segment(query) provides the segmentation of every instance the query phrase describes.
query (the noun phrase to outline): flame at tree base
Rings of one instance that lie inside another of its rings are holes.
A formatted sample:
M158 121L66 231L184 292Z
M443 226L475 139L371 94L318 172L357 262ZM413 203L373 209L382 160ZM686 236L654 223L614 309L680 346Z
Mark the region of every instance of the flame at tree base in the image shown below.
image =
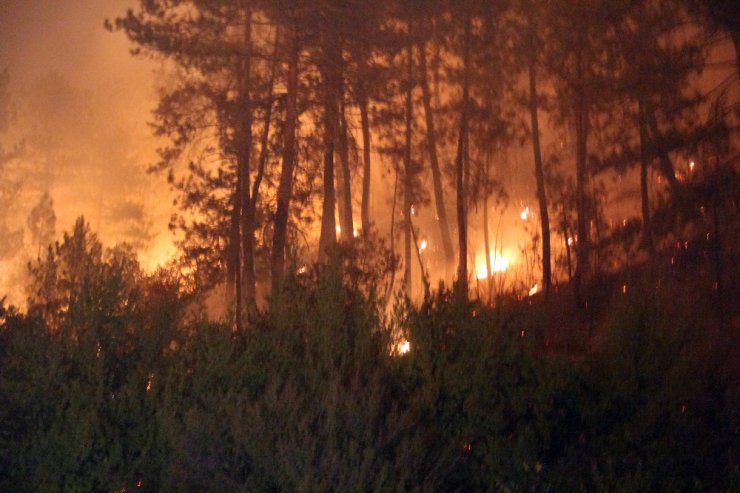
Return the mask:
M511 262L509 258L503 255L491 254L490 258L491 260L490 264L492 271L490 275L507 271L510 266ZM479 280L483 280L489 277L488 267L485 261L484 255L480 261L476 261L476 278Z

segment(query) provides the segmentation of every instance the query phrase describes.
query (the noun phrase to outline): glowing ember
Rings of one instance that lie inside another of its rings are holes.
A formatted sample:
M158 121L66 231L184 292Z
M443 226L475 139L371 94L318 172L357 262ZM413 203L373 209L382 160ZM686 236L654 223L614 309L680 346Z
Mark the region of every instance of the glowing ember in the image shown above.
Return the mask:
M428 244L427 240L422 240L419 247L419 251L420 253L427 249L428 245Z
M307 268L306 266L302 266L297 270L297 274L305 274L307 272Z
M530 213L529 208L527 207L525 207L523 211L520 214L520 216L521 220L525 221L528 220Z
M623 284L621 290L623 294L626 294L627 290L627 285L625 284Z
M335 230L336 228L336 232L339 236L341 233L341 226L337 224Z
M358 238L359 236L359 231L356 229L354 229L353 232L353 236L354 238Z
M536 283L529 291L529 296L532 296L538 292L539 292L539 285Z
M567 242L567 243L569 246L573 246L574 242L574 238L572 237L568 237Z
M693 171L695 167L695 163L696 162L692 161L689 163L689 167L690 171Z

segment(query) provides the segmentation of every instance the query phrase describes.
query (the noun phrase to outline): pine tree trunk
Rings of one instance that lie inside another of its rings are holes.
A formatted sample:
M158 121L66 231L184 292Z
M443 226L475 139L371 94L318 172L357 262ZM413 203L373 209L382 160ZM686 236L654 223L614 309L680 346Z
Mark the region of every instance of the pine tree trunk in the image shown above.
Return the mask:
M730 30L731 37L735 51L736 59L736 69L738 78L740 79L740 26L736 23L735 27Z
M577 223L576 268L574 276L574 283L576 302L582 305L582 285L589 269L590 245L588 222L588 200L586 190L586 182L588 178L587 165L588 110L585 95L584 78L583 47L582 43L577 48L577 91L574 110L575 116L576 146L576 191Z
M404 216L404 287L407 296L411 296L412 284L411 268L412 218L411 188L412 184L412 169L411 154L413 117L412 110L413 68L413 45L411 40L412 32L411 20L408 24L409 42L407 48L407 69L406 92L405 125L404 172L404 192L403 196Z
M341 230L340 239L346 243L351 243L353 239L354 228L352 206L351 179L351 175L349 159L349 152L348 131L346 119L344 113L344 105L340 103L338 134L337 138L339 149L340 166L337 178L338 185L337 187L339 203L339 214Z
M337 36L329 36L324 32L324 59L322 65L324 115L323 116L323 141L324 149L323 200L321 226L318 257L320 263L327 261L330 252L336 243L336 224L335 213L336 203L334 183L334 157L338 118L338 99L341 89L341 73L338 64L341 57L341 49Z
M273 295L278 294L280 282L284 274L285 252L289 206L293 188L293 178L296 156L296 126L298 114L297 107L299 60L300 48L296 21L290 29L291 43L288 65L288 72L285 117L283 136L283 148L282 165L277 194L277 206L274 220L273 243L271 255L271 274Z
M466 206L467 194L465 188L465 165L467 161L467 148L466 144L468 129L469 72L470 68L471 34L471 16L468 10L465 19L464 51L463 60L463 80L460 125L455 169L456 185L458 236L458 274L457 285L458 293L467 298L468 293L467 241L467 227Z
M370 226L370 201L371 179L371 140L368 110L368 97L363 92L359 99L359 106L360 112L363 143L363 171L362 194L361 213L362 229L363 233L369 232Z
M649 198L648 169L649 165L648 140L648 131L645 116L645 106L641 98L638 102L638 120L640 143L640 180L642 221L643 231L643 245L652 253L653 247L650 212Z
M249 201L249 179L252 139L252 112L250 95L251 85L251 10L247 9L244 32L245 54L239 62L238 85L238 104L239 116L237 126L236 158L237 166L234 206L232 217L233 224L231 229L233 246L234 287L236 307L235 312L235 325L237 330L241 330L243 326L243 306L244 302L243 287L244 266L246 262L245 255L253 253L251 248L243 248L247 242L245 221L247 205Z
M253 226L249 212L251 205L250 182L251 153L252 149L252 128L253 118L251 96L251 48L252 14L249 8L246 14L246 20L244 38L246 47L240 91L242 100L241 111L243 115L241 137L241 142L238 143L239 179L242 189L242 196L240 207L240 227L242 255L241 273L237 288L237 307L236 311L238 326L242 326L243 308L245 302L249 306L254 305L254 247Z
M568 278L569 282L573 283L572 255L571 254L571 246L569 242L569 233L567 223L567 219L565 216L565 209L563 212L563 233L566 253L566 257Z
M236 305L234 324L236 331L241 331L242 327L240 314L241 312L242 294L241 290L242 280L241 263L240 240L240 211L242 207L242 183L239 177L239 170L237 165L237 173L235 187L231 202L232 208L230 222L229 255L229 259L227 263L227 296L228 305L232 306Z
M454 263L454 253L444 199L442 180L442 176L437 155L436 134L431 104L431 100L426 61L426 47L424 43L420 43L419 47L420 67L420 79L422 91L422 95L426 124L426 141L432 173L436 215L439 225L445 259L445 272Z
M271 66L271 72L264 116L262 132L260 142L260 153L256 175L252 187L251 197L248 202L245 217L244 240L243 247L245 254L245 295L247 303L247 310L250 316L256 312L256 281L254 255L254 239L256 208L259 201L260 187L264 177L269 150L269 140L277 65L278 44L280 40L280 32L278 28L275 34L275 44L273 50L273 60Z
M491 261L491 256L489 232L488 201L488 194L485 192L483 199L483 222L484 244L484 252L486 265L487 279L487 288L488 304L490 304L492 299L493 279L493 271ZM486 167L486 172L488 172L488 164Z
M529 62L529 74L530 110L533 148L537 189L537 193L540 215L542 242L542 259L543 289L546 297L549 296L552 281L551 260L551 249L549 215L546 196L543 164L541 152L539 129L536 75L536 56L534 42L532 42L530 48L532 50Z
M660 131L654 111L649 105L645 104L644 111L645 117L650 134L650 139L654 147L654 151L657 155L661 173L668 181L672 188L677 188L680 184L675 175L675 171L668 152L663 141L663 137Z

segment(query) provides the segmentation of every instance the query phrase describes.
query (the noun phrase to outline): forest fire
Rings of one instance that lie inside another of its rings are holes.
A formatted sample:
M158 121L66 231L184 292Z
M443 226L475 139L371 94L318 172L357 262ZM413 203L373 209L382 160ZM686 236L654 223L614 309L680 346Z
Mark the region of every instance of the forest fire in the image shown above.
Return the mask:
M5 0L0 8L0 488L6 491L543 491L736 491L740 478L740 10L729 0L542 1L272 0Z
M475 270L477 279L482 280L499 273L505 272L510 268L511 262L510 257L495 253L491 253L490 258L490 267L491 273L485 259L485 254L481 255L482 259L477 257Z

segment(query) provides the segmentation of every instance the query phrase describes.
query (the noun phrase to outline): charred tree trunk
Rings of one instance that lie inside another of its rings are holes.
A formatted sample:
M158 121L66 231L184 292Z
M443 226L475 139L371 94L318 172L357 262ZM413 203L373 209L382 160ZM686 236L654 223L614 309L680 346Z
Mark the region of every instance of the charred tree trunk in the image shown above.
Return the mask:
M540 215L542 242L542 259L543 289L546 297L549 296L552 282L551 257L550 223L546 195L544 173L540 141L538 115L538 107L536 73L536 54L533 33L530 37L531 51L529 62L529 100L534 160L538 200Z
M650 133L649 138L654 148L653 152L657 154L660 172L668 181L672 188L677 189L680 184L675 175L675 171L672 163L662 135L659 128L655 114L654 109L647 104L645 104L643 109L646 122Z
M571 246L569 242L569 233L567 224L567 220L564 216L562 225L563 231L564 241L566 253L567 270L569 282L573 283L573 274L572 263Z
M586 183L588 179L587 160L588 114L584 80L583 42L577 48L577 80L574 111L575 117L576 145L576 182L577 232L576 255L576 268L574 276L574 285L576 301L579 305L582 304L582 292L584 280L589 270L590 244L589 233L588 200L586 189Z
M274 220L273 243L271 255L271 274L273 295L278 294L280 282L284 274L285 252L288 219L289 215L289 206L293 188L293 179L296 157L296 127L298 114L297 105L299 60L299 36L296 22L294 19L290 31L287 88L283 137L283 148L282 165L277 194L277 206Z
M740 79L740 15L736 14L735 21L735 27L730 30L731 37L735 51L736 61L736 69L738 78Z
M648 151L649 143L648 132L645 114L645 104L641 98L638 102L638 120L640 144L640 177L641 205L643 232L643 244L652 254L653 246L649 199L648 169L650 160Z
M409 41L407 48L407 69L406 92L405 123L404 172L404 191L403 195L404 219L404 286L407 297L411 295L412 282L411 271L411 264L412 222L411 218L412 210L412 199L411 195L412 179L412 169L411 154L413 117L412 110L413 70L413 57L412 24L409 19L408 28Z
M245 219L250 190L249 186L252 137L251 77L251 11L247 9L244 28L244 44L245 52L240 58L237 84L238 98L237 108L239 113L237 117L236 132L237 140L235 144L237 167L234 203L231 231L232 235L232 259L234 271L235 315L235 326L237 330L243 330L243 283L244 267L247 263L246 255L250 255L249 263L253 263L252 248L243 248L247 242Z
M493 272L491 263L489 229L488 204L488 194L485 192L483 199L483 219L484 247L484 251L486 266L487 277L486 281L487 289L488 304L490 304L492 300L493 280ZM488 170L488 164L486 167L486 173Z
M471 16L469 10L465 16L463 58L463 73L461 111L458 145L455 168L456 185L458 236L458 264L457 285L458 293L467 298L468 292L467 240L467 227L466 204L467 196L464 178L466 174L465 167L467 160L467 153L468 113L470 59L471 43Z
M242 282L241 263L240 240L240 211L242 207L243 195L242 197L243 188L242 183L239 177L239 170L237 165L237 173L235 187L231 202L232 208L230 222L229 244L227 268L227 281L228 303L231 307L235 304L234 328L238 331L243 329L240 316L242 305L242 297L241 286Z
M260 143L260 153L257 171L245 213L244 224L244 237L243 248L245 260L245 285L248 314L253 315L256 310L256 283L254 253L254 237L256 209L259 201L260 187L264 177L269 150L269 141L277 64L277 56L280 34L278 29L275 35L275 45L273 49L274 58L272 62L268 93L265 102L263 125Z
M336 244L336 227L335 212L336 204L334 182L334 156L339 112L338 99L341 89L341 74L339 64L341 53L338 36L330 36L324 32L324 58L322 65L324 118L323 125L324 165L323 184L323 203L318 258L320 262L325 262L328 258L329 253Z
M368 110L369 103L367 93L361 82L359 101L358 102L360 113L363 144L363 172L362 191L361 214L362 229L363 233L369 232L370 226L370 201L371 179L371 141L370 126Z
M340 236L341 240L346 243L351 243L353 239L354 228L352 206L351 179L351 175L349 159L349 147L347 122L344 113L344 105L340 103L339 120L337 140L340 162L339 174L337 173L339 208L339 214L341 231Z
M445 258L445 272L454 263L454 252L444 200L442 177L437 154L436 134L431 104L431 96L428 79L426 59L426 47L424 43L420 43L419 47L420 73L420 79L426 126L426 138L427 150L429 155L433 181L436 215L438 220Z

